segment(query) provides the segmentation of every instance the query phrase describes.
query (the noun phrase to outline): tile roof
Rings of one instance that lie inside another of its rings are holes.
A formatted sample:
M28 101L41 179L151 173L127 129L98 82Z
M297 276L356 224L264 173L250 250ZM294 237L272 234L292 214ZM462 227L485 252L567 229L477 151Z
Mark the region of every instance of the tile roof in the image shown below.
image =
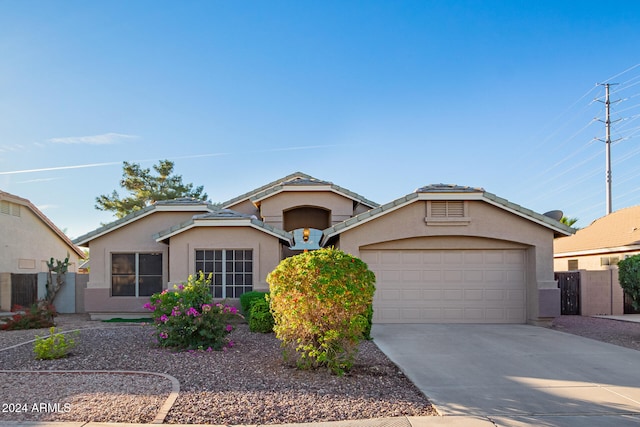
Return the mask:
M252 216L228 209L221 209L215 211L203 214L195 215L190 219L182 223L160 232L151 237L157 241L161 241L192 228L214 222L218 225L225 226L226 221L229 225L233 220L233 225L237 226L240 225L253 227L279 238L290 244L293 242L293 235L285 231L265 223Z
M0 190L0 200L6 200L26 207L29 209L42 221L59 237L83 260L86 256L82 250L63 232L42 212L32 203L29 200Z
M358 215L324 230L322 244L326 243L329 238L347 229L368 221L408 204L416 200L445 199L468 199L481 200L507 210L552 229L556 235L571 235L575 230L551 218L535 212L485 191L483 188L462 186L446 184L435 184L418 188L412 193Z
M195 210L215 210L214 206L202 200L190 198L180 198L176 199L158 201L151 205L139 210L133 212L123 217L76 238L73 242L78 245L85 245L94 239L116 229L139 219L159 209L166 210L183 210L192 208Z
M356 193L328 181L321 180L300 172L296 172L285 177L246 193L233 199L223 202L222 207L225 208L232 206L237 203L247 199L256 202L270 195L282 191L287 186L329 186L332 190L367 206L373 208L380 205Z
M557 254L598 250L596 249L619 248L633 246L640 246L640 205L621 209L596 220L586 227L577 231L573 236L559 238L554 240L554 253Z

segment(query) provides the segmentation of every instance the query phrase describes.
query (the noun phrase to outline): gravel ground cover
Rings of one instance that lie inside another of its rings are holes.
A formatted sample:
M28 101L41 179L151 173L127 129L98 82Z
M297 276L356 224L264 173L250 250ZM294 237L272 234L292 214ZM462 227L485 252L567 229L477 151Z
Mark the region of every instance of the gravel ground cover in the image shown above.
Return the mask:
M164 423L267 424L347 420L401 416L435 415L435 411L425 397L371 341L362 342L355 366L349 374L341 378L329 374L326 370L300 371L283 365L278 341L273 334L250 333L245 324L240 324L231 336L235 344L230 350L218 352L173 352L154 346L153 327L146 325L113 325L96 322L87 322L80 316L60 316L59 322L63 328L94 327L81 330L71 357L54 361L34 360L31 343L0 352L0 370L108 370L145 371L169 374L179 380L181 391ZM81 421L110 422L151 422L171 390L171 383L163 378L146 375L59 374L47 373L37 374L12 373L0 375L0 404L27 403L28 414L12 411L0 412L0 423L4 420ZM46 330L33 331L0 331L0 349L43 334ZM31 410L34 403L57 403L62 410L41 412Z
M550 328L561 331L633 349L640 350L640 323L631 322L609 319L591 317L575 316L562 316L555 319Z

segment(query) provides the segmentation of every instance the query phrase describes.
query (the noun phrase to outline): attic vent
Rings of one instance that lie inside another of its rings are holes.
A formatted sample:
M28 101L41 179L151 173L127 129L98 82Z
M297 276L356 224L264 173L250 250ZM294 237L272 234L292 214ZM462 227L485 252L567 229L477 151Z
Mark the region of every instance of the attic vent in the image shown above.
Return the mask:
M425 221L427 225L444 226L449 226L468 225L471 221L468 210L467 202L459 200L436 200L436 201L427 201L427 209Z
M438 218L460 218L464 217L464 201L431 201L431 217Z
M10 203L6 201L0 201L0 213L9 215L10 213Z

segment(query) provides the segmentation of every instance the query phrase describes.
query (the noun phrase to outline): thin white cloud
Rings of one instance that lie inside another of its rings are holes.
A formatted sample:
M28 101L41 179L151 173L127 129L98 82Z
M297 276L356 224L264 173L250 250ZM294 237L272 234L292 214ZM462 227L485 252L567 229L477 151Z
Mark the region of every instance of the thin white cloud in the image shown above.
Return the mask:
M34 179L17 182L17 184L34 183L41 182L45 182L57 180L58 180L62 179L58 177L53 177L49 178L44 178Z
M241 155L254 154L283 151L306 150L334 147L339 146L336 144L332 144L328 145L298 146L277 148L262 150L255 150L243 152L213 153L188 155L166 158L170 160L195 158L227 156L234 155ZM24 170L4 171L0 171L0 175L11 175L29 173L54 171L78 169L91 168L118 165L122 165L122 162L106 162L102 163L96 163L77 165L63 166ZM142 163L158 161L160 159L147 159L143 160L135 160L131 163Z
M119 165L123 162L107 162L105 163L97 163L80 165L66 166L54 167L34 169L24 170L10 171L0 172L0 175L9 175L18 174L39 172L52 171L64 170L77 169L99 167L104 166Z
M68 137L60 137L48 139L48 142L64 144L76 144L99 145L105 145L117 143L124 139L134 139L139 137L137 136L110 132L104 134L88 136Z

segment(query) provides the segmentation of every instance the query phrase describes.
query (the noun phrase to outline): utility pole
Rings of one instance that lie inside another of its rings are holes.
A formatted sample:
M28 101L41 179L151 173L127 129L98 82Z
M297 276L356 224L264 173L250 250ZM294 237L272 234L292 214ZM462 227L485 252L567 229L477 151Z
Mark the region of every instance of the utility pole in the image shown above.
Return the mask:
M605 149L606 154L605 158L606 166L606 215L609 215L612 211L612 197L611 193L612 185L611 158L610 148L611 150L611 140L610 127L611 123L610 114L610 85L616 85L616 83L606 83L597 85L605 85L605 98L604 102L605 106Z

